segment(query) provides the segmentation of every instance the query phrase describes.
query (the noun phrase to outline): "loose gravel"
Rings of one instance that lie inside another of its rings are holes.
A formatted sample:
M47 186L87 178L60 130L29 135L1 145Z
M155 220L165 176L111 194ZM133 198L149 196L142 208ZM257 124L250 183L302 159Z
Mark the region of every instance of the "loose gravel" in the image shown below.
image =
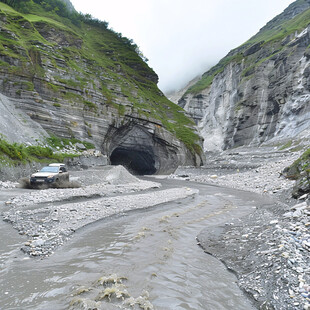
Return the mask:
M12 223L13 227L17 229L21 235L27 235L29 239L22 248L23 251L31 256L48 256L52 254L54 250L65 242L76 230L94 222L110 216L127 212L131 210L140 209L188 197L197 193L199 191L188 188L175 188L164 190L160 190L160 184L155 182L146 181L140 180L129 173L122 166L106 168L103 171L88 171L83 173L87 175L82 180L82 174L79 172L79 180L85 182L85 178L91 178L93 184L72 189L51 189L39 190L10 199L6 203L10 210L2 214L5 221ZM147 194L139 192L148 190Z
M283 178L281 173L284 168L290 165L299 157L301 152L283 152L266 148L253 150L244 148L233 152L224 152L219 156L211 157L206 167L196 170L189 167L181 168L169 178L179 178L245 190L275 197L277 202L271 207L258 208L251 214L241 219L232 221L221 227L203 230L196 239L206 252L211 254L224 262L229 270L235 272L238 277L238 284L252 299L258 309L271 309L284 310L289 309L310 310L310 206L309 195L305 195L297 201L292 199L290 195L294 182Z
M257 208L253 213L241 219L233 220L220 227L209 228L201 232L197 238L203 249L224 262L228 268L237 274L239 286L250 296L258 309L287 309L310 310L310 208L309 195L305 195L297 201L290 198L290 192L295 182L282 177L281 172L298 158L301 152L280 151L268 148L254 149L243 148L209 157L206 166L200 169L189 167L179 168L171 178L195 181L244 190L272 196L278 200L273 206ZM104 180L101 176L101 172L85 174L82 172L75 177L81 184L81 188L67 189L50 189L38 191L6 201L11 209L3 215L9 221L22 233L30 238L21 249L32 256L48 256L69 238L75 230L99 219L124 212L194 195L197 191L187 188L160 190L158 183L138 180L120 168L112 173L107 170ZM0 188L13 188L17 184L2 182ZM153 188L155 192L141 193L141 191Z

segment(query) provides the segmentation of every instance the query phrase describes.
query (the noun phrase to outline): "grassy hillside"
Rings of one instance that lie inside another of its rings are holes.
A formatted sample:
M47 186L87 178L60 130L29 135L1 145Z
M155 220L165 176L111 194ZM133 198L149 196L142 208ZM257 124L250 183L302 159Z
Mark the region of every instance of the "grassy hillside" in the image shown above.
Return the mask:
M310 171L310 149L308 149L302 154L300 158L295 161L292 165L285 169L284 170L284 175L288 178L296 180L302 176L302 174L304 174L308 176L309 179Z
M114 109L121 116L127 113L133 113L150 120L154 119L179 138L192 151L201 151L198 144L199 138L193 131L194 122L185 116L182 109L168 100L157 87L158 78L155 72L147 65L146 60L134 42L118 33L108 29L108 23L94 19L89 15L85 15L65 9L61 0L9 0L0 2L0 19L3 23L0 35L0 72L5 73L26 76L29 82L21 84L21 89L37 91L32 79L40 78L55 95L54 107L61 107L59 97L72 102L82 104L91 112L99 114L90 92L100 92L105 99L104 103ZM61 74L51 77L46 70L47 63L58 69ZM118 92L126 97L127 104L122 104L118 97ZM77 89L84 91L84 97L78 94Z
M310 5L309 1L303 0L298 0L289 6L284 12L273 19L254 36L249 40L239 47L233 50L215 66L205 73L203 75L201 79L194 85L187 90L186 94L191 93L196 94L202 91L211 85L215 76L224 70L225 66L232 62L237 63L243 61L247 69L243 72L243 76L246 77L253 72L253 68L269 58L280 52L287 46L281 42L288 36L296 32L300 32L308 26L310 22L310 11L309 7ZM255 46L259 49L265 49L265 53L264 58L251 57L251 55L247 55L246 51L250 48ZM294 13L298 13L299 11L303 11L293 17Z

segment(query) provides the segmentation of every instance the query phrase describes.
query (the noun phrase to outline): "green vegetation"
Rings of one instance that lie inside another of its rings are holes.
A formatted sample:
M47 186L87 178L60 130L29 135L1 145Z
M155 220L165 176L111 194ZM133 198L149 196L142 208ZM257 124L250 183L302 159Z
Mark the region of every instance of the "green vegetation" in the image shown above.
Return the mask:
M60 83L68 85L68 86L76 88L81 87L81 83L79 82L74 81L69 79L57 78L56 78Z
M193 152L201 151L199 145L199 137L194 131L194 122L186 117L182 109L168 100L157 87L158 78L154 71L146 64L147 60L133 41L108 28L108 23L93 18L88 14L83 14L67 9L62 0L8 0L0 2L0 15L4 15L6 22L2 27L8 31L2 31L0 37L0 55L7 55L6 59L19 60L20 66L12 66L13 61L0 62L0 70L11 72L17 72L26 79L26 84L22 85L21 89L35 91L36 84L31 84L35 77L39 77L42 82L52 93L50 98L60 98L63 102L54 100L53 106L60 108L71 104L96 115L104 115L104 106L97 105L92 95L93 91L100 92L106 100L102 103L114 109L119 116L124 116L127 110L136 112L145 118L151 119L164 127L172 133L179 139ZM43 68L50 65L62 71L61 76L53 76L53 80L49 78L44 81L45 73ZM123 105L118 103L120 91L125 97ZM64 42L63 46L56 44L57 40ZM23 92L19 91L15 94L20 96ZM240 57L234 56L236 60Z
M284 170L284 175L288 178L297 180L297 179L301 177L302 173L304 173L309 174L310 172L310 148L309 148L302 154L300 158L296 160L293 164Z
M57 153L52 150L55 149L59 150L70 147L77 143L83 144L86 149L93 149L96 147L91 143L73 138L71 139L61 138L54 136L52 136L46 139L46 144L49 146L34 145L36 146L27 146L23 144L17 143L11 143L6 140L2 137L0 137L0 162L8 163L11 165L17 165L21 163L25 163L34 161L39 162L43 161L46 162L53 162L51 161L63 162L65 158L79 156L74 154L67 154Z
M294 18L289 20L285 19L278 22L276 18L269 23L264 27L254 36L250 40L245 43L248 44L252 44L263 41L265 45L271 42L280 41L290 34L291 34L297 31L298 32L304 29L308 26L310 18L310 9L308 9L298 15ZM304 2L302 0L298 2Z
M289 19L279 16L271 21L249 40L239 47L233 50L216 65L206 72L198 82L188 89L185 95L190 93L194 95L209 87L212 83L215 76L223 71L226 66L231 63L238 63L243 61L245 65L245 69L242 73L242 77L247 77L255 72L255 68L273 56L277 54L287 47L281 42L289 35L296 32L300 32L308 26L310 19L310 9L308 9L298 15L293 19ZM254 46L256 44L260 44L260 48L263 48L266 53L265 57L259 58L257 54L244 56L243 53L250 47ZM299 0L292 4L292 6L300 4L304 2L304 0Z
M284 145L279 148L279 150L284 150L291 147L293 143L291 139L290 141L289 141Z
M310 168L310 149L306 150L299 159L295 161L293 165L298 166L299 168L300 174L303 171L309 170Z
M197 94L211 85L215 76L224 71L225 67L230 63L234 62L236 63L241 62L243 58L242 54L238 53L237 55L231 56L226 57L221 60L220 61L216 66L212 67L209 71L205 73L199 81L187 90L186 94L189 93Z
M16 143L9 143L4 139L0 137L0 156L1 162L7 162L13 165L17 165L21 162L23 163L35 161L49 160L54 161L63 162L64 158L68 157L72 157L75 155L62 154L58 154L54 153L52 149L48 147L36 146L26 146L22 144Z
M86 149L95 149L95 146L91 143L74 138L69 139L67 138L61 138L54 135L52 135L46 139L46 142L50 147L55 149L56 148L62 149L66 147L69 147L77 143L83 144L84 145Z
M120 116L124 116L125 114L125 109L126 111L125 106L121 105L120 105L118 107L118 112Z
M96 104L90 101L86 100L83 101L85 106L87 106L90 110L97 111L97 107Z

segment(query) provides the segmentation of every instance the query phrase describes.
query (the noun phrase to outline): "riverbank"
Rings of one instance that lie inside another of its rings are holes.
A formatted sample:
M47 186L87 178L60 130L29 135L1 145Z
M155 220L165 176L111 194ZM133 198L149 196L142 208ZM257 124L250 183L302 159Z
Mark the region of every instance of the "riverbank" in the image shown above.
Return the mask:
M203 184L165 179L156 181L162 186L145 191L133 192L125 194L126 199L149 192L159 195L163 191L177 188L185 190L189 187L198 190L198 194L151 207L133 210L124 214L117 214L83 227L72 234L68 240L49 257L26 255L19 250L31 237L19 235L11 225L2 221L0 227L1 234L8 237L1 240L0 267L0 288L5 294L0 301L1 307L8 309L68 309L70 303L73 309L87 309L96 303L98 309L139 309L140 305L147 310L140 302L146 299L158 310L175 309L214 309L223 310L232 309L245 310L254 309L237 285L235 276L228 271L220 261L204 253L195 240L199 232L207 226L217 226L227 222L233 217L241 217L250 213L257 204L262 205L273 203L267 197L261 200L258 194ZM44 203L29 203L24 210L41 209L50 204L58 208L63 204L83 202L95 203L94 197L79 197L66 201L59 201ZM16 197L23 193L29 193L29 199L35 193L41 192L46 194L56 191L60 194L64 189L32 190L15 188L11 190L0 190L1 197ZM115 283L101 283L100 278L112 278L115 274L123 279L121 288ZM94 182L103 172L88 171L83 172L90 179L94 178ZM119 296L117 288L127 290L128 296ZM111 196L97 197L98 198L115 198L119 194L111 192ZM1 204L1 208L9 209L13 206ZM139 203L150 203L143 197ZM80 215L71 208L73 214ZM154 180L146 177L142 180ZM34 235L34 240L40 239Z
M197 239L204 250L224 262L227 268L235 272L238 278L239 286L254 302L258 309L310 309L310 217L309 196L305 195L298 201L292 199L290 195L294 182L281 177L281 171L292 163L300 156L300 152L291 152L271 151L267 148L254 150L243 148L232 152L226 152L209 160L207 167L201 169L198 173L189 168L181 168L171 177L235 188L275 197L279 202L268 208L264 207L256 208L253 213L237 220L233 220L219 227L205 229L198 235Z
M292 163L301 154L267 149L248 149L242 148L210 158L206 167L199 169L188 167L179 168L175 174L168 177L175 179L187 180L250 191L262 195L262 201L267 197L273 197L276 203L266 206L262 203L253 209L253 201L249 201L249 207L253 212L241 218L231 218L222 225L209 226L198 235L197 240L204 250L224 262L228 269L236 272L239 286L253 301L258 309L310 309L309 228L309 196L304 196L298 202L290 197L290 191L295 182L282 178L281 171ZM152 182L136 178L121 167L100 167L102 168L72 172L71 181L81 184L78 188L32 190L8 200L3 208L5 220L10 222L27 239L22 246L23 251L33 257L47 257L58 247L71 237L76 230L104 218L136 209L141 209L195 195L197 191L188 188L189 183L171 188L163 189L154 177ZM16 183L1 182L0 187L5 190L16 187ZM166 176L158 176L158 178L168 178Z
M20 235L25 235L28 239L22 247L22 251L32 256L49 256L70 237L77 230L90 224L113 215L119 215L131 210L142 209L188 197L199 192L189 188L174 188L162 190L159 183L141 180L132 175L121 166L109 166L96 170L79 171L72 174L71 179L81 187L73 188L33 190L29 193L17 196L6 201L6 210L3 214L3 219L13 225ZM13 185L9 183L4 185Z

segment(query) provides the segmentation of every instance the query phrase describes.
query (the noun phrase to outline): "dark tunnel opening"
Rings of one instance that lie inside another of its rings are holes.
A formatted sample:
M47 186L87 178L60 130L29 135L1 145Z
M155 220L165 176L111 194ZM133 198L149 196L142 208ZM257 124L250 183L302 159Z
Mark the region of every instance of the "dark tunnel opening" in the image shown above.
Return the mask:
M157 170L155 167L155 160L154 155L150 152L142 150L131 149L118 147L112 153L110 157L110 161L111 165L122 165L133 174L138 175L150 175L155 174Z

